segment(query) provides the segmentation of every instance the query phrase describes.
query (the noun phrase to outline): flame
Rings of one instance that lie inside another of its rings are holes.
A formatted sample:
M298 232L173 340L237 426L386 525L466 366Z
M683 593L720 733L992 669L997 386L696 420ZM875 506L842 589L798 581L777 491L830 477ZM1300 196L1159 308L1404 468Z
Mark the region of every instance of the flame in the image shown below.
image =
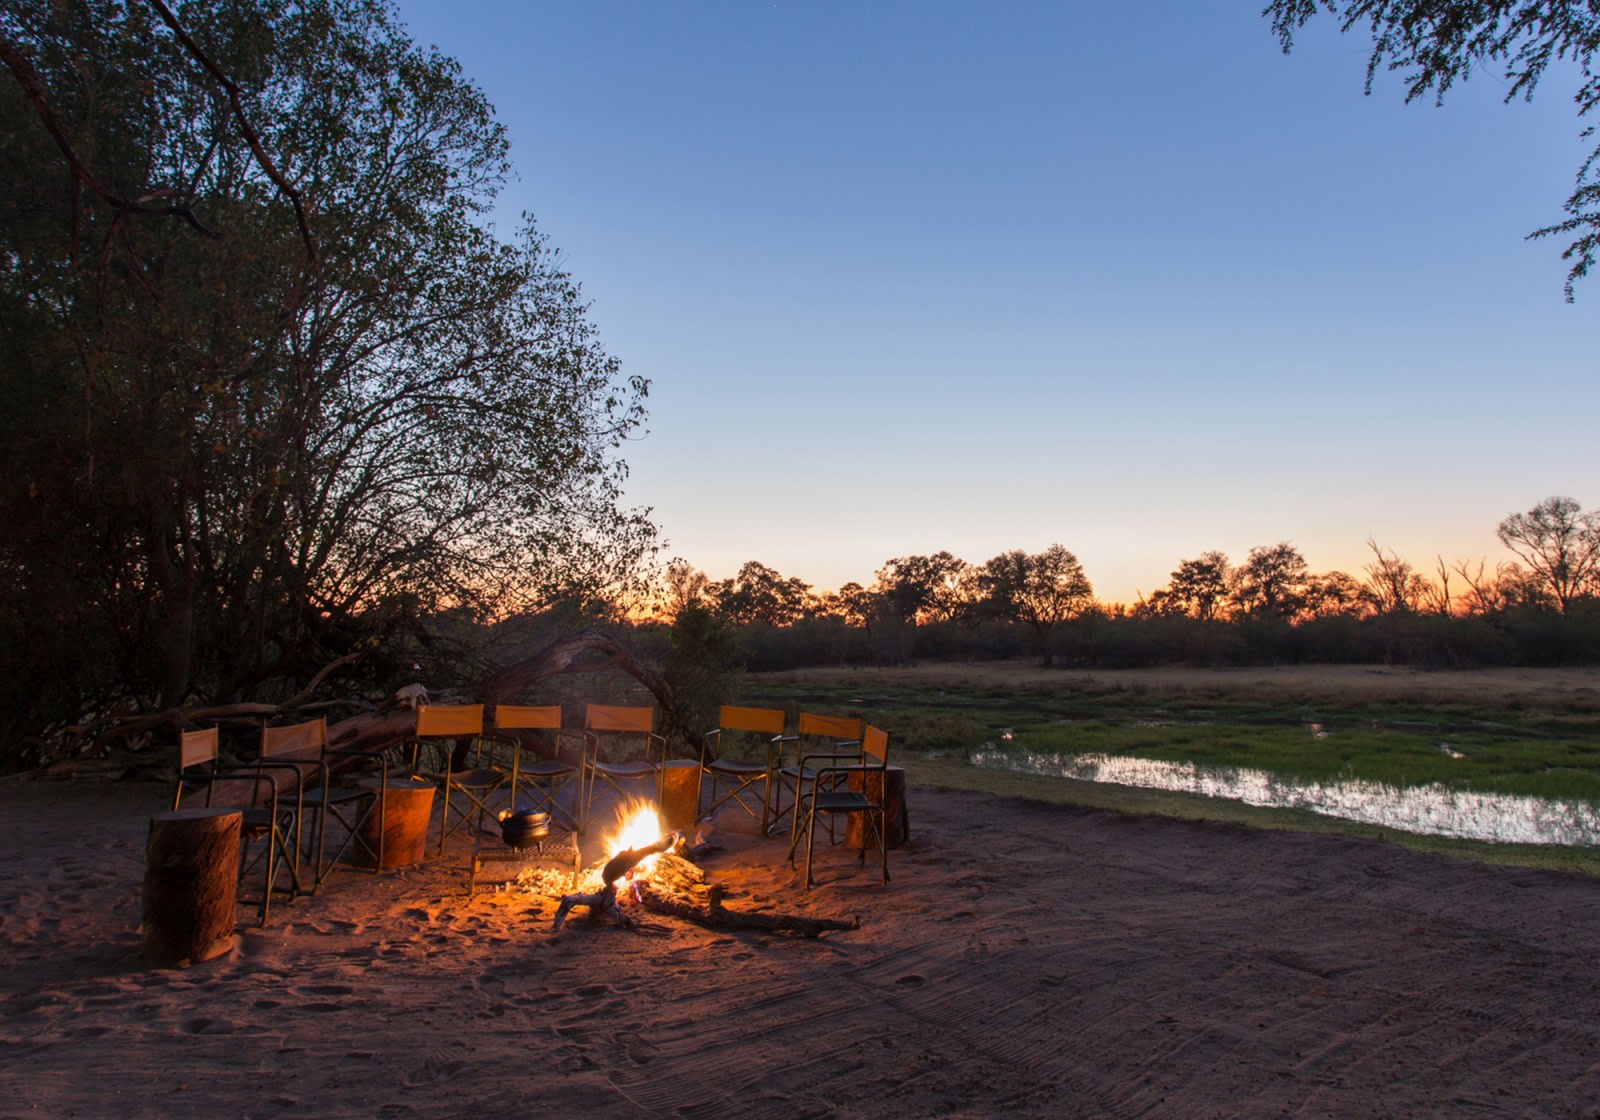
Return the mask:
M610 857L628 849L648 845L660 840L666 831L653 804L638 801L625 804L622 809L621 824L616 832L607 837L605 849ZM637 865L634 870L635 874L646 872L657 859L657 855L651 855Z

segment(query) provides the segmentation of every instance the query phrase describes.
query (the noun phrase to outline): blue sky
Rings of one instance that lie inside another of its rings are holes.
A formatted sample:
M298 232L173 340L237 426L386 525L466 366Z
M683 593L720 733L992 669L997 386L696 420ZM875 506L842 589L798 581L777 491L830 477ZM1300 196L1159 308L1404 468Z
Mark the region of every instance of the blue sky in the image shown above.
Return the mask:
M1164 584L1179 561L1216 548L1241 562L1251 547L1291 540L1315 570L1361 571L1369 537L1426 570L1444 560L1509 559L1493 535L1498 520L1555 493L1600 505L1594 426L1600 394L1591 344L1600 279L1564 304L1562 242L1524 237L1557 219L1584 149L1565 76L1552 73L1531 103L1502 104L1504 81L1483 72L1445 101L1407 104L1393 76L1363 97L1367 42L1322 19L1284 56L1255 4L1104 0L1050 3L716 3L397 0L412 37L458 59L508 127L517 176L500 197L503 231L530 210L583 287L608 350L652 383L648 434L628 447L631 503L650 506L672 553L721 579L752 558L823 589L870 579L887 558L946 549L976 564L1006 549L1064 544L1080 558L1101 600L1127 602Z

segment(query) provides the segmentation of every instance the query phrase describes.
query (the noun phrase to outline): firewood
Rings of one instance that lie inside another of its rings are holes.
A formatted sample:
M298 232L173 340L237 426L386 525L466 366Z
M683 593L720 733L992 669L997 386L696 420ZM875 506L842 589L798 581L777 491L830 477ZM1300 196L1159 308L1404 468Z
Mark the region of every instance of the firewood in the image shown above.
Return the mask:
M650 873L632 883L633 896L641 905L653 911L716 929L749 929L798 934L812 939L827 930L859 930L859 919L846 920L818 918L789 914L776 914L731 910L723 905L724 886L706 883L701 869L679 856L669 853L661 856L652 867Z

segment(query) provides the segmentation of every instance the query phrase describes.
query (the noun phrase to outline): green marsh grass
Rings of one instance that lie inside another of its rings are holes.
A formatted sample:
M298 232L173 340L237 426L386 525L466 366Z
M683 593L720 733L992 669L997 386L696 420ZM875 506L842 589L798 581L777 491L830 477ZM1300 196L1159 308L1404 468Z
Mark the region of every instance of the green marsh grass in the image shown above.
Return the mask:
M1348 667L1329 667L1325 676L1303 666L1281 676L1152 671L1146 680L1125 672L1115 685L1070 672L1050 674L1017 668L1018 681L1007 688L1005 672L989 669L965 685L950 673L892 670L747 676L742 702L863 717L893 732L893 750L912 782L1128 812L1210 819L1242 825L1385 837L1415 848L1499 862L1600 872L1600 855L1589 849L1487 844L1410 835L1294 810L1264 809L1194 795L1087 783L966 765L964 758L979 746L1051 754L1101 754L1259 770L1299 782L1363 780L1401 787L1424 786L1600 803L1600 687L1591 690L1590 677L1519 675L1510 691L1488 675L1442 674L1373 682ZM1561 681L1563 688L1543 687L1540 680Z

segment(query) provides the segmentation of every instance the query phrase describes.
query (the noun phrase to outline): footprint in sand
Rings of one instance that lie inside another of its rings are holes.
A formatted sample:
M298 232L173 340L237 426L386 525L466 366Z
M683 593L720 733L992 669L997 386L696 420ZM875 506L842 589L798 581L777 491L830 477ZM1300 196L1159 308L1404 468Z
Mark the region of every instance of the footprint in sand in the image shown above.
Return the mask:
M446 1052L436 1052L425 1059L421 1067L414 1076L403 1082L409 1087L419 1087L447 1081L469 1067L469 1063L464 1059L447 1056Z
M324 996L339 996L355 994L356 989L352 985L346 984L315 984L298 986L290 990L299 995Z
M237 1024L224 1020L219 1020L207 1018L197 1018L184 1021L179 1028L185 1034L230 1034L235 1032L238 1028Z

